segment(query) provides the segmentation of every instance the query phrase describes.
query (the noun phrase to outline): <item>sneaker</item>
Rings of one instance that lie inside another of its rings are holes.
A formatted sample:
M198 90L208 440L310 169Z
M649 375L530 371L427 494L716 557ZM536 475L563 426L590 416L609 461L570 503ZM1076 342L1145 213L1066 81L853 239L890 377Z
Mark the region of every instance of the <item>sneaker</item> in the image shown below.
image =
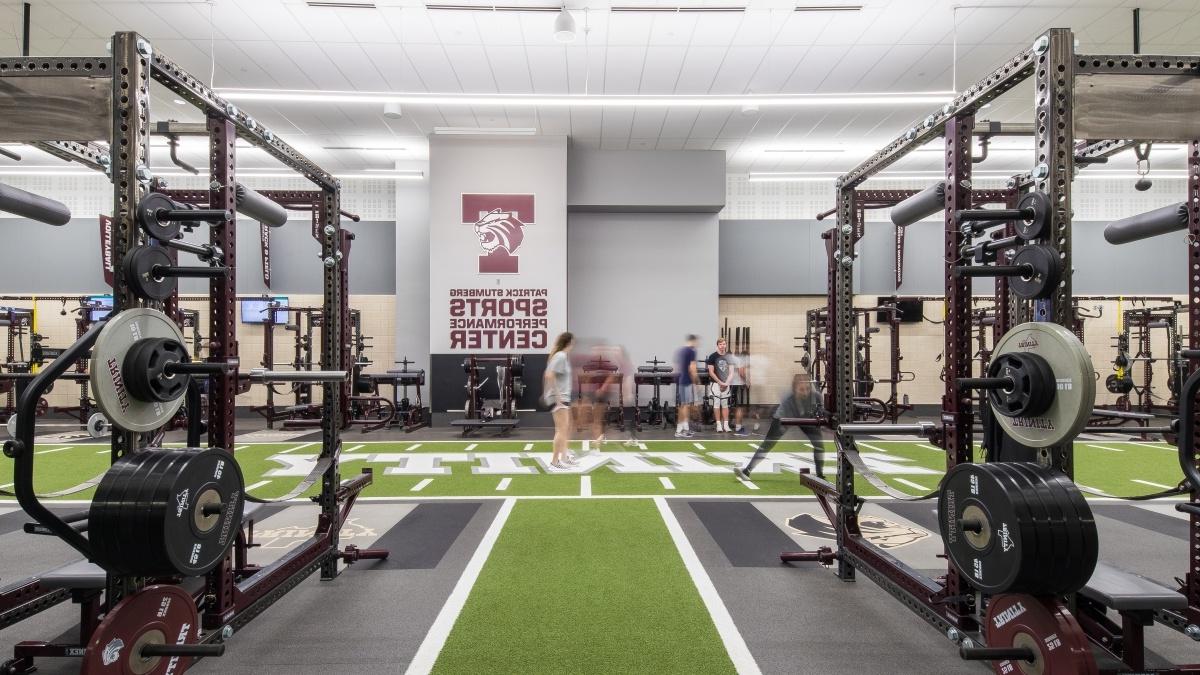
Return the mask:
M565 470L568 468L560 462L552 462L549 466L555 469L561 470Z
M601 446L607 442L606 436L602 434L602 435L595 439L594 443L601 445Z
M629 439L622 444L626 447L639 447L639 442L634 439Z
M750 481L750 474L741 467L734 467L733 471L736 477L744 481Z
M674 433L676 438L690 438L692 435L690 431L686 430L678 430Z
M741 437L745 437L749 435L749 433L743 425L734 432L737 436Z

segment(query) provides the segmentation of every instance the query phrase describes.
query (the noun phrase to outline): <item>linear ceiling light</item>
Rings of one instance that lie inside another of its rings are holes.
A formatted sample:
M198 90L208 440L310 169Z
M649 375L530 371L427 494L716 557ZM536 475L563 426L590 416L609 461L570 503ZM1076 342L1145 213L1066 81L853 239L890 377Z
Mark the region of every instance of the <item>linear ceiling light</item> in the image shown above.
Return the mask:
M349 151L365 151L372 152L376 151L385 152L403 152L408 150L404 147L372 146L322 146L322 150Z
M852 11L862 11L863 5L799 5L793 9L797 12L829 12Z
M378 104L392 102L404 105L546 107L716 107L742 108L746 106L765 107L846 107L869 105L907 105L934 106L951 101L955 93L948 91L860 93L760 95L560 95L555 96L490 94L419 93L366 91L227 88L219 92L225 99L246 101Z
M12 166L0 166L0 176L28 176L32 177L53 176L94 176L100 178L105 178L103 173L96 171L44 166ZM424 178L424 171L414 171L379 170L371 173L338 173L333 176L340 179L374 179L419 180ZM299 174L278 171L268 172L252 169L238 169L237 176L244 178L271 178L292 179L303 178ZM174 166L165 168L151 168L151 172L155 177L174 178L199 178L193 174L180 172Z
M808 182L833 181L846 172L843 171L811 172L748 172L747 177L748 182ZM942 171L904 171L895 173L884 172L871 176L869 179L894 180L931 181L945 175ZM1141 177L1134 173L1126 172L1106 172L1089 170L1076 175L1076 179L1095 180L1111 179L1116 180L1135 180ZM973 172L972 177L983 180L1006 180L1023 171L1015 168L1009 171L997 170L990 172ZM1154 171L1151 176L1156 179L1183 179L1188 177L1186 171Z
M334 1L328 1L310 0L305 3L310 7L325 8L369 9L375 9L377 8L374 2L356 2Z
M743 6L614 6L609 9L614 13L704 13L714 12L718 13L725 12L738 13L745 12L747 8Z
M453 11L473 11L496 12L558 12L562 9L560 5L530 6L473 5L444 4L425 4L426 10Z
M534 135L538 132L536 128L491 127L490 127L434 127L434 133L438 135Z

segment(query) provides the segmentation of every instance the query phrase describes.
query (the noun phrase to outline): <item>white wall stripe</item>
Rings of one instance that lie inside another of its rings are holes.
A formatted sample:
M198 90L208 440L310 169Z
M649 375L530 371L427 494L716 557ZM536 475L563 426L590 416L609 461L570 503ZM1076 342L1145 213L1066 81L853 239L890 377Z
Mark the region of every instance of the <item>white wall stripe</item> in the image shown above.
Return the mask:
M496 517L485 533L471 558L430 628L406 671L407 675L424 675L430 673L454 625L516 502L514 498L505 498L501 505Z
M511 482L511 477L507 477L500 480L496 488L497 491L505 491L508 487Z
M433 478L427 478L418 482L410 491L417 492L422 490L431 483L433 482Z
M739 675L759 675L761 671L715 587L670 508L665 498L657 497L653 500L659 511L689 574L716 627L718 632L736 670Z
M580 476L580 496L588 497L592 496L591 477L587 475Z

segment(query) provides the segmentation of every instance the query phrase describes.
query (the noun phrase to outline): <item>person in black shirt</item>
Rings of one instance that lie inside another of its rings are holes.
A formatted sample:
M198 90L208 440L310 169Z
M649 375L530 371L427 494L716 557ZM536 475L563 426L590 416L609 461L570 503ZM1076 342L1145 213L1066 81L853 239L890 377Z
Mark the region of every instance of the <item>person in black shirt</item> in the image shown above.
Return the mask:
M737 367L734 359L727 351L727 341L723 338L719 338L716 344L716 350L706 358L707 371L710 378L709 392L712 402L716 428L717 432L731 432L729 425L729 408L732 391L732 382Z
M816 418L824 415L820 395L812 386L810 377L806 372L794 375L791 392L783 398L773 415L772 423L763 440L746 466L734 468L734 473L743 480L749 480L751 471L775 445L786 431L780 419L791 418ZM825 451L819 426L813 425L798 426L808 439L813 448L813 460L817 476L823 477L821 454Z

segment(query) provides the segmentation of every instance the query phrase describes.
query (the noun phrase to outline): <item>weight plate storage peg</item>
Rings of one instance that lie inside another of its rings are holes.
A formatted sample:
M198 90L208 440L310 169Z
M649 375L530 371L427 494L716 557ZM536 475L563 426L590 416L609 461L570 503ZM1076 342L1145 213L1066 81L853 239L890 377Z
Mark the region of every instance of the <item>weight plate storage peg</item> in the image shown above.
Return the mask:
M173 265L171 257L162 246L140 246L132 249L126 254L122 262L122 271L131 291L138 297L146 300L163 301L170 297L177 287L177 279L173 276L156 276L155 267L169 267Z
M98 406L113 426L126 431L139 432L152 431L166 424L183 405L185 398L181 393L175 400L166 401L138 398L131 391L125 380L126 359L133 347L143 340L151 338L166 338L180 344L185 344L185 338L176 324L161 311L145 308L134 308L114 314L102 329L92 350L89 381Z
M191 596L178 585L152 585L139 590L124 598L107 613L94 632L85 650L80 671L82 675L162 675L185 672L192 663L192 657L144 655L143 650L149 645L195 645L198 640L199 623L197 609Z
M1068 609L1054 599L1021 594L1004 594L990 598L984 630L988 648L1009 648L1026 649L1033 660L1005 659L991 662L994 672L1001 675L1095 675L1099 672L1085 634Z
M1007 408L995 404L989 390L989 403L1003 431L1016 441L1030 447L1039 448L1053 446L1073 438L1084 429L1094 407L1096 383L1095 374L1089 354L1074 333L1060 325L1048 322L1030 322L1016 326L999 339L994 350L993 363L1005 363L1010 361L1010 354L1035 355L1048 365L1054 385L1052 400L1045 410L1037 413L1011 414ZM1031 386L1042 386L1046 380L1035 378L1024 381Z
M168 450L149 448L118 460L102 478L89 511L89 535L97 564L116 574L154 577L203 575L220 562L234 541L240 528L244 505L244 483L240 468L230 453L218 448Z

